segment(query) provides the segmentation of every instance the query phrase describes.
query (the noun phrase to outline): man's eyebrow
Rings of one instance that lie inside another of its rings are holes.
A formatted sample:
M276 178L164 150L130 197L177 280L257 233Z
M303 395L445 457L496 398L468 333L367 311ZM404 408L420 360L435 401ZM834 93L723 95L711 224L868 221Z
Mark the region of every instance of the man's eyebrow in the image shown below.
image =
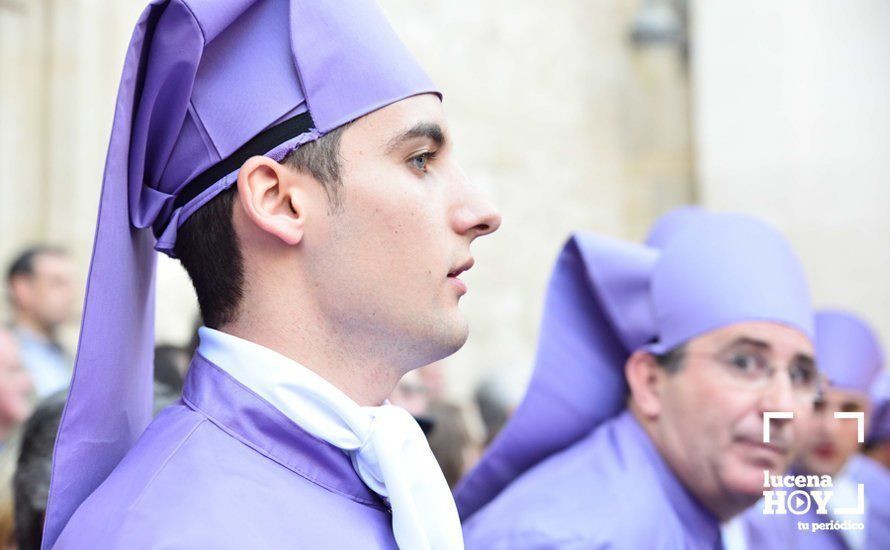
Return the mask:
M414 125L413 127L389 140L386 151L390 153L406 142L418 138L427 138L434 142L437 147L441 147L446 144L447 140L446 134L440 125L434 122L421 122Z
M749 337L739 337L724 347L724 352L740 346L746 346L755 347L764 351L769 351L773 348L768 342ZM799 364L805 364L809 366L815 366L815 360L811 355L804 353L798 353L793 356L793 361Z
M739 337L722 348L724 352L740 346L746 346L755 347L764 351L768 351L772 349L772 347L768 342L749 337Z

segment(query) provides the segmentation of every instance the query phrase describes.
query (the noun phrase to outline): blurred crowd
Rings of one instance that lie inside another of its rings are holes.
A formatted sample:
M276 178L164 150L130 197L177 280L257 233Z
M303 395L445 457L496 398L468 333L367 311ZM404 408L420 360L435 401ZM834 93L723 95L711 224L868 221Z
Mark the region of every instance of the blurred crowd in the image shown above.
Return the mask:
M7 324L0 326L0 488L0 548L39 549L51 473L53 448L74 363L74 350L66 349L60 337L60 329L71 321L77 310L78 289L73 262L67 250L42 245L26 248L15 257L6 270L6 290L11 314ZM447 366L439 362L411 372L403 378L390 399L393 404L403 407L415 417L423 428L451 488L475 462L484 447L492 439L521 399L525 378L504 370L484 379L474 396L474 403L460 404L447 400L446 393ZM160 343L155 348L155 412L178 399L192 355L198 344L197 330L201 320L195 320L193 333L184 346Z

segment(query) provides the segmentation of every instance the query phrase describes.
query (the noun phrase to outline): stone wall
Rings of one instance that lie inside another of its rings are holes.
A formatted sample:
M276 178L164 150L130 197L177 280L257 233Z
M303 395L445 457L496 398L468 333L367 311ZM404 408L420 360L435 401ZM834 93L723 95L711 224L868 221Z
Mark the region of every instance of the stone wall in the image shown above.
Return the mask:
M810 2L803 0L780 2L753 0L746 2L694 2L692 26L695 136L697 185L702 202L711 208L747 211L766 218L788 235L805 265L817 306L845 307L861 313L880 330L886 350L890 350L890 90L890 3L879 0Z

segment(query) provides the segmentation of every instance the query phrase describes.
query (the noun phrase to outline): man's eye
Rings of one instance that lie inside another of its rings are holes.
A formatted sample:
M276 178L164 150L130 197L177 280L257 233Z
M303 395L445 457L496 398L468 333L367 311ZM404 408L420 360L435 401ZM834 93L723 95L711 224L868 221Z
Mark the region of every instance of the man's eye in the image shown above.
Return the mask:
M795 365L797 366L791 366L789 370L792 382L799 385L807 385L814 384L816 380L816 375L813 368L806 366Z
M746 354L735 354L729 358L729 364L738 370L738 371L746 373L755 374L764 368L764 363L757 356Z
M409 161L411 163L412 167L421 172L426 173L428 170L428 164L430 160L434 157L434 153L430 152L425 152L410 158Z

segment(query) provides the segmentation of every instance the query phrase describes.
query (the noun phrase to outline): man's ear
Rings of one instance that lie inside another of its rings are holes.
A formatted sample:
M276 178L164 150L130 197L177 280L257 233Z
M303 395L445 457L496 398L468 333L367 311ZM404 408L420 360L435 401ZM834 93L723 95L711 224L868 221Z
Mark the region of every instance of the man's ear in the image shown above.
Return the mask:
M238 173L237 185L239 200L247 217L260 229L277 237L289 245L297 245L303 237L306 210L304 197L298 181L303 175L289 169L271 158L263 156L255 156L245 161Z
M631 398L639 411L646 417L652 419L657 418L662 411L663 383L667 373L657 362L655 356L648 352L637 350L627 360L625 366L625 374L631 394Z

